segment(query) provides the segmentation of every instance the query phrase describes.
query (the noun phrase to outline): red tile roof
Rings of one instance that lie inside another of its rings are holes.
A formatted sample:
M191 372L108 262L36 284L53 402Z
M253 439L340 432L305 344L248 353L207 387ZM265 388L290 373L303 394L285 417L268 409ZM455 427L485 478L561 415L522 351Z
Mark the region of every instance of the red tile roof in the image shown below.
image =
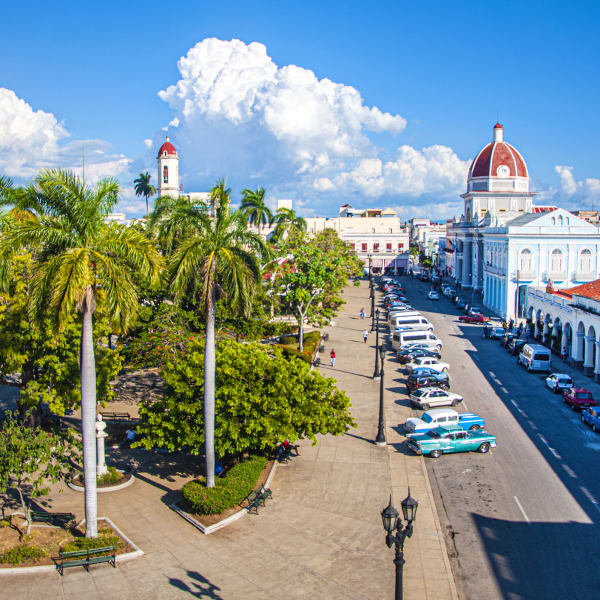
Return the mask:
M592 282L580 285L567 289L558 290L554 293L571 299L573 295L577 295L600 301L600 279L599 279Z

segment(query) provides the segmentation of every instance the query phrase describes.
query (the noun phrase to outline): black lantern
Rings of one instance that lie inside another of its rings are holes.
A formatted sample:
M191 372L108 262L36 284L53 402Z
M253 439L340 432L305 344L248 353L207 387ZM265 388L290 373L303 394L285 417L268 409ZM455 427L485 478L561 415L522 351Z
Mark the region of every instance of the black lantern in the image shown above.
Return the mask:
M418 502L410 496L410 487L408 491L408 496L402 501L401 505L404 519L410 524L415 520L418 506Z
M398 512L392 504L390 494L390 498L388 506L382 511L381 515L385 531L389 534L392 534L396 528L397 521L399 516Z

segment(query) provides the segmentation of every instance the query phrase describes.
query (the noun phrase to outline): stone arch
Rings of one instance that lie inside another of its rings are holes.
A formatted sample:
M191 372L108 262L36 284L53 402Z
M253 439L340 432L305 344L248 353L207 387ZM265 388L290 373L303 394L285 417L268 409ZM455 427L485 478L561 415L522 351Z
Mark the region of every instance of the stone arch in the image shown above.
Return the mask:
M564 324L563 330L562 343L561 354L570 357L573 355L573 331L570 322L566 321Z
M586 375L592 375L596 361L596 351L597 353L596 342L597 337L594 326L590 325L587 331L585 342L584 368Z
M563 325L561 319L557 316L554 320L552 325L551 336L551 346L553 350L557 353L561 353L562 333L563 329Z
M585 351L585 326L583 322L579 321L577 328L575 343L573 348L574 352L574 356L575 360L583 364Z

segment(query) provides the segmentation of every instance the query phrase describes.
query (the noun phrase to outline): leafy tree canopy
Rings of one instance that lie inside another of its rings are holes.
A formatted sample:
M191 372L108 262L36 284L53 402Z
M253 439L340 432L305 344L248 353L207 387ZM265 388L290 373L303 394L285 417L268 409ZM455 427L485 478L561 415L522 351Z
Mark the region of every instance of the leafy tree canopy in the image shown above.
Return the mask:
M303 361L286 359L280 350L269 348L256 343L242 344L223 339L217 346L216 361L216 406L215 449L218 457L235 456L247 451L256 452L268 451L285 439L296 440L302 438L311 439L315 444L317 434L342 434L355 424L349 412L350 401L346 394L336 388L334 378L324 378ZM138 444L147 448L158 446L172 451L187 446L195 455L204 451L203 401L204 375L204 353L202 340L190 342L186 354L167 365L163 372L169 391L158 401L143 400L139 410L143 421L136 430L142 436Z

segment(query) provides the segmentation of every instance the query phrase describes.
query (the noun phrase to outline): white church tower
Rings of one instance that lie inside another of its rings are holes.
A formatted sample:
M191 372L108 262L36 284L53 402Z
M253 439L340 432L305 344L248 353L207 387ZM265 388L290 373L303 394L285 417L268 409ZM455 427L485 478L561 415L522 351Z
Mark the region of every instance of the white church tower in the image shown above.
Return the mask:
M158 196L166 195L175 198L179 197L179 158L176 150L167 135L166 140L160 148L157 158L158 168Z

